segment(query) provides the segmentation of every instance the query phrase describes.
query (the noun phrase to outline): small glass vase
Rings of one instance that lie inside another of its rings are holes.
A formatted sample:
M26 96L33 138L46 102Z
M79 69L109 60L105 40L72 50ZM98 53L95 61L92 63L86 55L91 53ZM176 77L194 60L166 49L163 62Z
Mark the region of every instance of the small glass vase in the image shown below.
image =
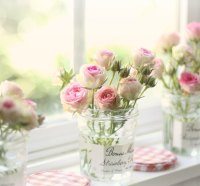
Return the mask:
M174 152L182 155L195 156L200 155L200 94L190 94L192 95L187 94L181 95L183 94L175 94L165 91L163 95L162 103L164 118L164 144L166 148Z
M82 114L79 118L80 144L80 164L81 172L85 175L92 180L101 181L108 181L112 182L126 180L128 181L132 173L133 167L133 161L134 141L135 131L137 120L137 111L129 109L120 109L122 110L112 111L88 110Z
M26 143L27 139L27 135L26 131L10 131L4 128L0 127L1 131L0 132L0 186L24 186L26 185L25 180L25 170L27 154Z

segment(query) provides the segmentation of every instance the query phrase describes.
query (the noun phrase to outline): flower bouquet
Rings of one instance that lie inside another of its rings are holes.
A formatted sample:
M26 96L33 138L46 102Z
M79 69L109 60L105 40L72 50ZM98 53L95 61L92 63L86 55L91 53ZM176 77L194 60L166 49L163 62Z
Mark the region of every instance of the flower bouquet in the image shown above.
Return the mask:
M36 114L36 103L28 99L24 98L24 94L22 90L15 82L5 81L0 84L0 185L5 185L20 186L25 185L25 181L24 176L25 176L26 154L26 145L27 131L39 126L45 118Z
M79 74L74 75L72 71L68 72L62 69L60 77L63 83L63 88L60 94L62 104L65 111L76 112L79 116L80 142L80 165L83 173L92 179L101 180L119 180L130 174L133 166L134 136L137 113L137 101L142 98L144 93L147 89L155 86L155 79L160 73L160 69L154 56L151 51L141 48L134 53L133 58L129 64L124 64L123 61L117 60L117 56L112 51L104 50L97 53L93 59L92 64L85 64L81 66Z
M176 152L177 152L194 156L200 153L200 116L199 118L200 110L200 40L200 23L193 22L187 25L186 32L186 37L182 38L180 36L178 33L172 33L162 36L158 44L158 50L160 57L163 61L164 69L161 79L164 87L163 102L162 100L163 105L164 117L165 124L164 129L164 143L166 147Z

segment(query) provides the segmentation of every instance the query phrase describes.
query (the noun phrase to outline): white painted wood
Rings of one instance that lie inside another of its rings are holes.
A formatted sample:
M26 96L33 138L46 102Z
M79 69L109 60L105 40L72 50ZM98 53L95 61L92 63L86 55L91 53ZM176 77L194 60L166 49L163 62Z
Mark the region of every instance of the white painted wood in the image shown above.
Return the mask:
M185 28L188 22L188 0L179 0L179 22L178 26L179 24L179 29L182 35L184 35Z
M200 184L200 177L196 177L198 178L191 179L189 180L178 184L172 185L170 186L199 186Z
M181 33L183 36L185 33L185 29L187 24L191 22L199 22L200 20L200 1L198 0L179 0L179 21L178 26Z
M199 21L200 21L200 1L198 0L188 0L188 22Z
M85 18L84 20L85 14L85 0L74 0L74 46L73 55L74 71L77 72L78 72L80 67L85 61L84 62L85 58Z

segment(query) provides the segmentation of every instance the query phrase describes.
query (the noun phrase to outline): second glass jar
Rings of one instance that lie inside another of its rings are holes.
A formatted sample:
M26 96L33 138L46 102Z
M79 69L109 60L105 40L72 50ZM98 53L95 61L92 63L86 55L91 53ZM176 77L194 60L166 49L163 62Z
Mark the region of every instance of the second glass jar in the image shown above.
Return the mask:
M195 156L200 155L200 94L194 94L190 95L186 94L175 94L168 92L164 92L162 102L164 121L164 144L167 149L171 150L176 153L184 155Z

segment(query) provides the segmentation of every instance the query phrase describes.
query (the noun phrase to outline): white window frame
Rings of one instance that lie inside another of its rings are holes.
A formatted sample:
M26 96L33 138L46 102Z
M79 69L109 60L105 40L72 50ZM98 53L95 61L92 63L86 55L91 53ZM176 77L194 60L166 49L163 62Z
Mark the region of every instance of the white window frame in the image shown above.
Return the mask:
M52 120L47 121L40 129L36 129L31 132L28 147L29 145L29 154L28 169L28 173L32 173L39 170L43 170L61 168L67 167L74 164L78 162L78 155L77 151L78 147L78 134L77 123L75 119L70 119L67 117L62 115ZM162 116L160 104L157 100L156 102L149 107L141 110L140 109L139 124L137 131L137 135L140 135L139 141L147 143L146 140L146 136L153 134L149 143L156 144L158 139L160 139L157 135L162 128ZM84 22L84 10L85 0L74 0L74 56L73 54L74 68L75 72L77 72L80 66L84 63L85 46L84 33L85 35ZM200 0L179 0L180 6L179 14L177 22L180 24L178 26L180 29L185 28L186 23L190 22L193 16L197 16L200 21L200 16L195 14L195 12L191 9L200 7ZM194 14L189 16L188 13L193 12Z
M74 9L74 46L73 54L74 70L76 72L78 72L80 67L84 62L85 58L84 55L85 57L85 0L74 0L74 5L73 3Z

